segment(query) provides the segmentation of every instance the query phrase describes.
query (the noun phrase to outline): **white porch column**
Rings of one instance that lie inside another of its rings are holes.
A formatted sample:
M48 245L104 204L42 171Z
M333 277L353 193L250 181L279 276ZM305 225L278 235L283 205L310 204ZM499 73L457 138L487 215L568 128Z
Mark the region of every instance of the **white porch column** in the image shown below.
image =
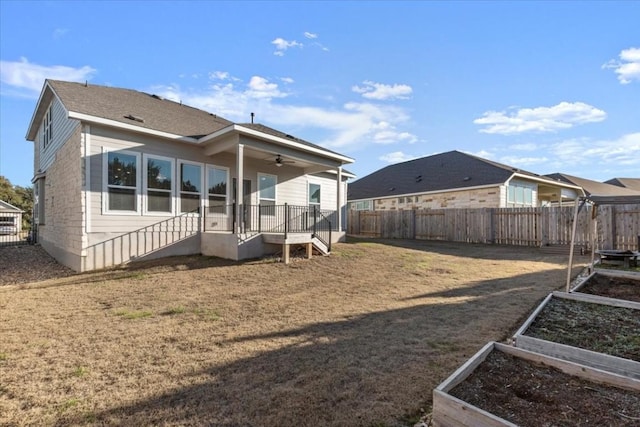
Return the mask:
M244 162L244 145L239 143L237 146L236 158L236 191L235 198L236 202L235 206L236 228L235 233L241 233L242 229L241 221L242 219L243 190Z
M342 232L342 198L343 196L342 191L343 187L342 182L342 166L337 167L337 204L336 208L337 212L336 211L337 225L337 231Z

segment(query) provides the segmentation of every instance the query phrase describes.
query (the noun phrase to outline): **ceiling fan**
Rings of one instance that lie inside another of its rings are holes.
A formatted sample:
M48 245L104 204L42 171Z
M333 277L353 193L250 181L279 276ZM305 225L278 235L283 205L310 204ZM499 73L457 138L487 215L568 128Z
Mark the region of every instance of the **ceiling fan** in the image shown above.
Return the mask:
M284 160L280 154L278 154L273 162L272 162L268 164L274 165L278 167L280 167L284 164L291 164L296 163L292 160Z

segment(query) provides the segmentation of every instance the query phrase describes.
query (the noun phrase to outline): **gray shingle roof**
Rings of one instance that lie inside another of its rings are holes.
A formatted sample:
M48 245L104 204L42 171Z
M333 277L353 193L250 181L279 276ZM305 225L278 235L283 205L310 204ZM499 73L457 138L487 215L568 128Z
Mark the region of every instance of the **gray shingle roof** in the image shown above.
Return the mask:
M560 173L545 175L552 179L582 187L587 196L593 195L604 196L627 196L640 195L640 192L630 189L596 181Z
M112 87L52 80L47 80L49 84L64 105L67 110L141 127L188 137L200 137L219 130L234 123L208 112L143 92L132 90ZM131 116L144 120L140 121L126 117Z
M322 150L338 155L342 155L342 154L332 151L318 145L314 144L310 142L296 137L261 124L253 123L242 123L238 125L240 126L261 132L270 135L293 141L310 147Z
M605 181L605 183L618 186L620 187L624 187L638 191L640 191L640 178L614 178L609 180Z
M480 186L505 183L515 172L540 179L539 175L502 164L457 151L451 151L388 166L360 179L349 185L348 200L355 200L395 196Z

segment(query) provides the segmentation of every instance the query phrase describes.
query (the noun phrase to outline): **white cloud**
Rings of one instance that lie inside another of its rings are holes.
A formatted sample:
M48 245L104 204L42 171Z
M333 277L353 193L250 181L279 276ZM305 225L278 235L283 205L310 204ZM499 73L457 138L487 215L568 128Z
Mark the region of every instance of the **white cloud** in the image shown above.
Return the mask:
M542 163L546 163L550 160L544 156L535 157L531 156L527 157L513 156L505 156L500 158L500 162L510 166L523 166L527 167L533 165L538 165Z
M353 86L352 91L362 94L363 97L369 99L381 100L394 99L408 99L412 93L412 89L410 86L402 84L387 85L370 81L364 81L362 86Z
M392 152L386 154L379 157L379 160L392 164L403 162L419 158L419 156L415 156L403 153L402 151L398 151Z
M96 70L89 66L84 66L80 68L75 68L61 65L49 66L45 66L31 63L25 58L21 58L19 62L5 61L0 61L0 79L2 83L16 90L15 94L19 96L37 96L42 88L45 79L72 81L81 82L88 80L95 74ZM25 90L30 93L22 93Z
M309 39L317 39L318 37L318 35L313 33L308 32L304 32L304 36Z
M521 144L514 144L509 146L510 151L511 150L522 151L534 151L540 148L537 144L533 143L523 143Z
M589 165L596 164L600 167L605 164L616 165L622 167L637 167L635 171L640 170L640 132L623 135L617 139L609 140L593 140L588 138L572 139L563 141L555 144L551 147L550 151L558 161L558 164L585 165Z
M244 122L248 121L251 112L255 112L257 121L292 133L302 129L307 136L300 136L324 146L345 149L362 149L373 144L412 143L417 141L418 137L400 128L410 119L404 109L394 106L369 103L347 103L338 108L325 108L310 106L285 104L281 102L289 94L281 91L277 84L259 76L253 76L248 83L225 82L213 84L205 90L197 89L185 90L176 85L151 88L151 92L219 115L233 121Z
M264 99L280 98L288 96L287 94L280 91L276 83L270 83L266 78L258 76L252 76L248 85L248 89L244 92L249 98Z
M507 135L528 132L554 132L558 130L571 128L576 125L604 121L607 113L590 105L580 102L562 102L554 106L550 107L524 108L514 111L505 112L489 111L483 114L481 118L475 119L472 123L485 126L480 132L492 134L502 134Z
M620 51L619 56L620 60L611 60L601 67L605 69L613 69L618 76L618 79L621 84L628 84L635 80L636 81L640 81L640 48L632 48L634 47Z
M293 84L294 83L294 79L289 77L283 77L279 79L285 83L289 84Z
M303 44L298 42L294 40L292 41L288 41L280 37L275 39L271 43L275 45L276 49L273 55L280 56L284 56L285 52L290 48L294 47L298 47L302 48Z

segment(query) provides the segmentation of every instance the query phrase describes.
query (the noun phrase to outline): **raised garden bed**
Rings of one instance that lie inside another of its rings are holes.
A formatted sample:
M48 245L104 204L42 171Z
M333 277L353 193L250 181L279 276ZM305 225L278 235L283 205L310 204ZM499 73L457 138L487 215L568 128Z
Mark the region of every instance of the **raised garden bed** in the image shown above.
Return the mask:
M593 273L571 291L576 292L632 301L640 302L640 274L634 273L627 273L611 271L612 272L599 270Z
M600 297L585 294L554 292L545 299L512 338L517 347L638 379L640 378L640 303Z
M610 426L637 426L640 421L640 381L571 362L501 344L491 342L487 345L433 391L433 426L440 426L561 426L578 426L587 425Z

